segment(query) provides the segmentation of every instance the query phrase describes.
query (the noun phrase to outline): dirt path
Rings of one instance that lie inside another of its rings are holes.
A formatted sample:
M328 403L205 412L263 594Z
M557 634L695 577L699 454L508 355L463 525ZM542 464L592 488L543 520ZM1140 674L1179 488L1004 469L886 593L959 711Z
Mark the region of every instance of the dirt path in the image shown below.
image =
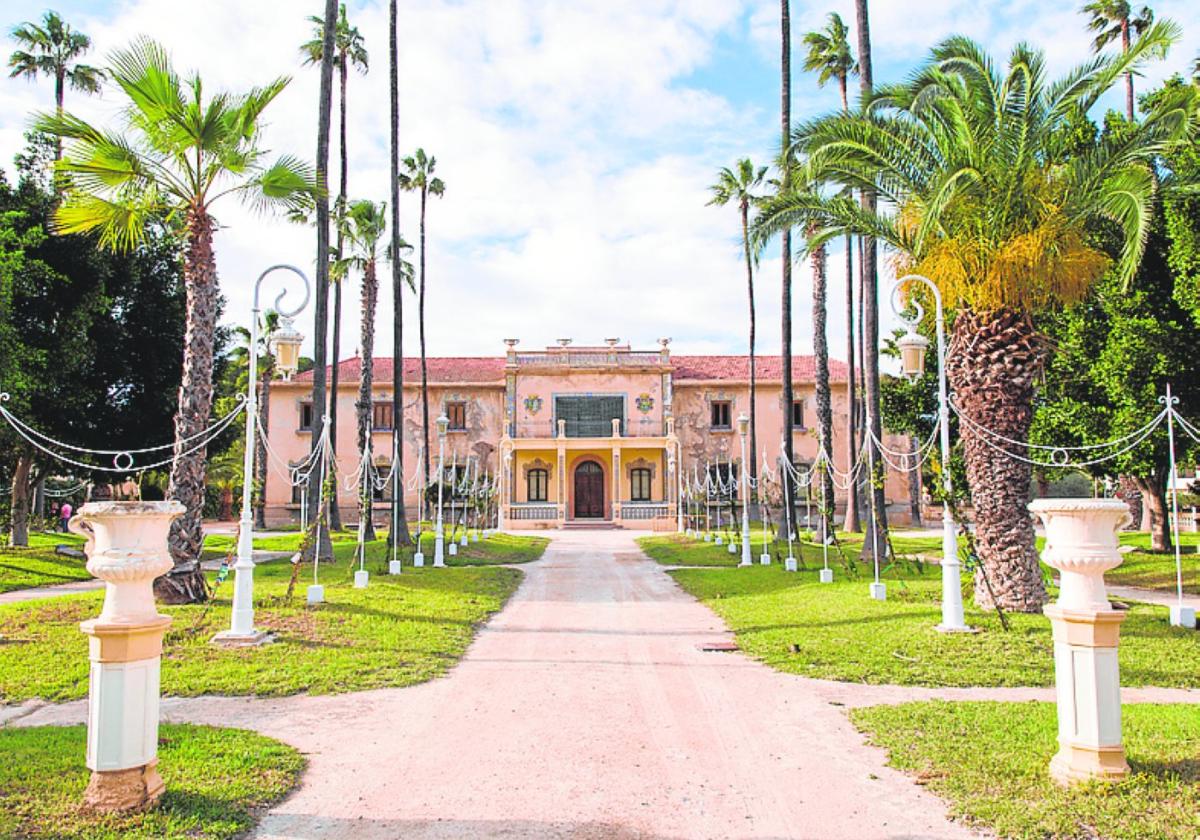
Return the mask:
M163 718L249 727L297 745L311 761L299 790L264 818L258 836L272 838L635 838L952 838L973 836L944 818L944 804L883 763L883 753L865 746L821 683L779 674L736 653L701 652L698 643L729 638L718 618L678 589L660 567L640 557L626 532L587 532L558 535L542 561L527 567L527 578L506 609L483 630L462 663L446 678L414 688L325 697L167 699ZM82 702L34 709L20 720L25 725L82 719Z

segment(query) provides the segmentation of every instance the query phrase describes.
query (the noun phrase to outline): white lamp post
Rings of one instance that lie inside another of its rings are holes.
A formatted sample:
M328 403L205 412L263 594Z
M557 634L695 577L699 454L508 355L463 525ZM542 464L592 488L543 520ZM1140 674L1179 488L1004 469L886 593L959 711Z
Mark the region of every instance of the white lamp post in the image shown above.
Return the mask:
M252 504L255 448L258 410L256 395L260 307L259 297L263 281L270 273L280 270L290 271L300 279L304 288L304 300L294 309L286 310L281 307L288 289L281 290L273 305L280 317L280 327L269 338L270 347L276 358L276 365L287 379L297 370L302 335L292 327L291 319L307 306L310 296L310 286L306 275L297 267L281 264L267 268L255 281L249 339L245 445L243 465L243 495L239 529L231 624L230 629L216 635L213 640L221 645L244 646L261 644L268 634L254 629L253 579L253 527Z
M939 420L944 501L943 506L942 598L942 621L936 628L944 632L965 632L970 630L964 620L956 527L950 507L953 489L950 465L949 409L947 380L945 368L945 328L942 298L936 284L924 276L912 274L899 279L894 287L891 302L893 310L907 326L907 332L897 343L901 353L902 374L911 381L919 378L923 372L928 340L915 332L915 328L923 316L923 308L914 300L909 300L916 310L916 315L911 321L904 318L898 297L900 292L907 283L919 282L928 287L934 297L937 345Z
M444 567L443 491L444 448L449 422L448 417L443 413L436 420L437 431L439 442L438 475L438 497L435 539L434 567Z
M749 417L743 413L737 419L741 446L740 489L742 494L741 559L739 566L753 566L750 544L748 503L749 499L749 477L747 449L747 439L749 423Z

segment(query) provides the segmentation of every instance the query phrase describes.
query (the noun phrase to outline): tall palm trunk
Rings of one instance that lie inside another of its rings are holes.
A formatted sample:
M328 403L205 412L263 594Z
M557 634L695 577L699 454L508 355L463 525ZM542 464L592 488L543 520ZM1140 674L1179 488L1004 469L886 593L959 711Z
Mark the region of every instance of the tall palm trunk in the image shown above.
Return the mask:
M390 0L389 13L390 151L391 248L392 287L394 312L393 319L393 446L394 466L401 479L398 483L400 497L393 506L393 514L389 532L389 542L410 545L404 497L403 422L403 274L400 257L399 176L399 95L398 72L398 17L397 0Z
M332 367L330 375L330 392L329 415L331 442L336 454L337 439L340 345L343 287L340 279L333 283L334 306L332 332ZM340 159L338 213L344 213L346 209L348 172L347 135L347 57L344 50L339 52L339 151ZM340 510L335 498L330 510L330 528L337 530L342 530ZM343 256L344 234L339 223L336 238L335 259L340 260Z
M1130 122L1134 120L1135 112L1133 72L1129 72L1125 74L1126 88L1126 105L1127 117ZM1128 17L1121 19L1122 51L1127 53L1130 48L1130 29Z
M421 378L422 414L424 486L428 487L430 474L429 431L430 427L425 322L426 268L426 208L427 194L426 189L422 187L421 196L419 238L420 242L419 285L419 295L418 308Z
M856 348L854 318L854 281L853 238L848 234L845 238L846 256L846 300L845 305L847 332L847 360L846 457L847 471L852 470L857 452L857 441L856 424L857 416L856 369L855 362ZM852 480L847 483L844 529L851 532L859 530L858 505L858 484Z
M1032 466L998 451L978 433L965 432L963 436L967 475L975 517L975 539L981 563L976 572L975 600L983 608L995 607L990 593L1004 610L1038 613L1047 599L1036 551L1033 522L1027 508ZM962 308L955 317L946 369L958 406L968 420L1015 441L1026 441L1032 420L1035 378L1043 359L1029 318L1011 310L980 312Z
M312 451L318 453L323 435L328 400L326 370L327 362L329 279L329 227L328 174L330 129L332 102L332 82L334 39L338 7L337 0L326 0L323 26L324 38L320 78L316 166L319 190L316 199L316 272L314 318L314 357L312 403L313 408ZM321 489L326 483L326 473L319 467L313 471L308 494L308 522L319 523L321 514ZM319 528L321 541L314 549L321 561L332 557L332 545L327 528ZM314 552L310 549L305 559L311 559Z
M56 113L58 117L62 117L64 105L65 71L65 67L60 66L56 69L55 78L55 91ZM60 160L62 155L62 140L61 136L56 136L55 143L55 161Z
M365 266L362 283L361 312L361 373L357 407L358 453L366 452L368 458L372 458L371 445L371 427L373 408L373 358L374 324L377 303L378 289L375 259L370 259ZM376 539L372 514L373 488L369 484L361 490L359 515L365 526L366 540Z
M752 483L757 480L757 447L756 424L756 360L755 351L756 329L756 316L752 257L748 236L748 201L743 200L740 208L741 212L744 252L747 275L749 315L749 366L750 388L749 425L750 449L750 462L747 466Z
M28 521L30 510L29 490L32 459L30 452L22 451L17 456L11 487L11 522L10 545L17 547L25 547L29 545Z
M208 425L212 403L213 351L219 304L219 290L212 240L215 224L204 208L195 208L188 215L184 270L186 293L186 317L182 374L175 425L174 462L171 471L167 496L182 503L186 512L172 523L169 542L174 568L154 582L157 598L168 604L197 603L207 599L207 585L199 564L203 540L202 515L205 497L206 448L190 452L191 440Z
M792 364L792 251L790 230L785 230L781 238L782 285L781 294L781 367L783 423L783 456L789 465L795 463L794 452L793 405L794 399ZM790 22L790 0L781 0L781 126L782 148L786 151L790 144L791 79L790 62L791 33ZM797 504L796 484L788 478L784 478L790 485L785 493L791 500L790 522L794 523ZM785 166L782 175L786 186L789 169Z
M255 510L255 529L266 529L265 514L265 500L267 496L267 485L268 475L266 441L263 434L257 434L256 438L255 453L255 479L258 489ZM269 430L269 414L271 381L274 370L268 355L268 362L263 371L259 388L259 416L263 432Z
M846 259L846 306L847 344L847 391L846 430L847 472L852 470L857 452L856 441L856 414L857 410L855 358L853 237L847 233L845 237ZM851 532L859 530L858 507L858 484L852 480L847 485L844 529ZM849 113L848 101L847 78L844 73L839 76L839 90L844 113Z
M861 262L863 277L861 300L863 311L861 330L863 345L863 372L867 434L876 439L882 440L879 358L878 354L879 338L877 243L873 237L863 237L863 254ZM867 533L863 546L863 556L873 560L886 544L886 504L883 463L879 450L873 441L869 441L871 472L867 489L870 499ZM861 91L865 102L873 90L868 5L867 0L855 0ZM861 204L868 213L876 213L876 193L872 190L863 190Z
M922 517L922 483L921 472L918 466L920 459L918 438L914 435L909 435L908 475L910 506L910 525L915 528L923 528Z
M827 253L825 247L821 246L811 252L811 260L813 276L813 342L815 361L815 395L820 445L832 459L832 417L828 349L826 332L827 316ZM831 470L827 466L820 471L821 486L819 491L822 501L821 522L819 534L822 543L827 538L827 525L832 524L835 499Z

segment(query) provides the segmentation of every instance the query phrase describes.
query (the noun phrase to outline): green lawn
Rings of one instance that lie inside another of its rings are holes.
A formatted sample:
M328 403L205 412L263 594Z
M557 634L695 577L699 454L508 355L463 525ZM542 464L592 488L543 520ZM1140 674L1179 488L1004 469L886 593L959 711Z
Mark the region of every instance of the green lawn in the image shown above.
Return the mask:
M1200 705L1126 705L1123 710L1123 734L1132 776L1118 784L1095 783L1064 789L1049 779L1047 765L1057 749L1055 707L1048 703L925 702L851 710L851 721L869 736L870 741L888 751L890 764L911 774L948 802L953 816L1007 838L1138 838L1175 838L1185 840L1200 836Z
M967 623L983 630L977 634L941 634L933 629L940 619L940 569L928 566L923 574L913 567L889 569L883 580L888 584L888 601L880 602L868 598L869 568L860 565L857 578L850 578L844 567L835 567L835 583L819 584L812 557L806 555L807 569L789 574L777 566L736 569L681 569L670 572L678 583L718 613L735 633L743 650L779 670L811 677L870 683L940 686L1048 686L1053 684L1053 650L1048 619L1040 615L1009 615L1013 630L1004 632L995 613L984 613L974 608L969 593L965 598ZM1120 653L1122 684L1200 687L1200 633L1168 626L1163 609L1135 605L1122 629Z
M87 579L91 577L84 567L86 561L55 554L54 547L61 544L81 549L84 540L75 534L47 533L30 533L29 548L0 547L0 593L10 591Z
M103 816L85 814L79 805L90 774L84 764L86 727L0 728L0 752L6 759L0 763L0 814L4 814L0 835L7 837L85 838L92 840L127 838L230 838L242 835L256 824L259 811L282 798L295 785L306 762L297 750L251 731L188 725L164 725L160 728L159 769L167 789L158 807L143 815Z
M212 634L229 627L232 577L220 586L213 604L161 608L175 620L166 637L162 668L163 693L188 696L209 693L276 696L304 692L319 694L416 684L444 674L464 653L480 623L502 607L519 582L522 573L509 568L409 569L399 576L381 574L382 562L369 561L370 587L360 590L352 588L352 566L345 562L321 565L319 578L326 587L326 603L311 608L305 605L305 588L312 580L312 567L303 566L294 597L288 602L283 598L292 567L287 561L259 565L256 571L256 625L275 634L276 643L251 649L229 650L210 645ZM78 629L79 621L98 615L102 592L0 606L0 700L11 703L36 696L59 701L86 696L88 674L87 639Z
M501 533L459 547L457 556L446 555L447 566L476 566L532 562L540 558L550 541L544 537L511 535ZM267 551L298 551L301 536L297 533L254 539L254 549ZM348 530L330 535L337 560L343 560L354 556L357 543L356 531ZM235 547L235 537L227 535L211 535L205 538L205 552L211 556L224 557ZM386 562L391 556L380 531L378 540L367 543L367 561ZM434 534L426 533L422 535L422 546L427 564L432 562L434 547ZM412 549L404 549L399 556L406 568L411 562Z

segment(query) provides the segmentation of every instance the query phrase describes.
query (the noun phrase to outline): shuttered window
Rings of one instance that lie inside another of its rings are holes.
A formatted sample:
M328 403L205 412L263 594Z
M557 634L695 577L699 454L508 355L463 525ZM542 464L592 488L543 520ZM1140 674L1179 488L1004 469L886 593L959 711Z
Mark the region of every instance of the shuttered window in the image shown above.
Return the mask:
M624 435L624 398L620 396L560 396L555 398L555 416L566 423L565 432L567 437L610 437L612 433L612 422L615 418L620 421L620 433Z

